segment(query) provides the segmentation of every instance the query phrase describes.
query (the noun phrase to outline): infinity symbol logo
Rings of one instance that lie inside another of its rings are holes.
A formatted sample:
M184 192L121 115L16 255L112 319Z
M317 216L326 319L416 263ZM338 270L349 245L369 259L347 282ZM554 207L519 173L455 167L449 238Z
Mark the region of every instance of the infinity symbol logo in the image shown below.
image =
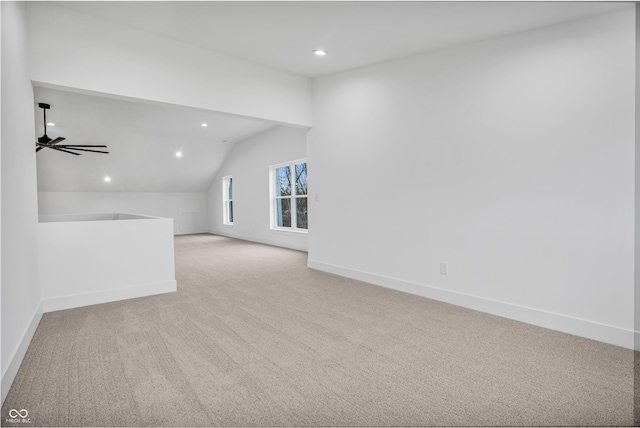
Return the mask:
M19 411L18 411L15 409L11 409L9 412L9 416L12 418L17 418L18 416L22 418L26 418L28 416L28 412L26 409L22 409Z

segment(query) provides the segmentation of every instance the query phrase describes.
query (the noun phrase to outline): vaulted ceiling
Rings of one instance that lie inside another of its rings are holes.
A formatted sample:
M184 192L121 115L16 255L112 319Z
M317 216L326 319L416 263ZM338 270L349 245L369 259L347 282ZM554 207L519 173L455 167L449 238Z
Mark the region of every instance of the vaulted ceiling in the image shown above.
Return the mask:
M225 116L208 111L176 106L140 103L38 87L34 88L36 105L42 101L52 106L47 112L47 122L55 123L54 127L48 126L47 133L50 138L65 137L63 144L87 144L108 145L109 154L84 153L80 157L46 148L37 153L38 191L128 191L151 192L205 192L234 143L273 127L270 122ZM43 132L43 120L42 109L36 110L36 135L41 136ZM111 182L104 182L104 176L112 177ZM182 157L175 156L178 151Z
M74 1L57 3L82 12L211 50L228 54L308 77L314 77L394 59L448 46L476 41L586 17L625 7L622 3L584 2L539 2L369 1L123 1ZM311 51L317 48L327 49L330 55L320 58L311 55Z
M628 6L622 3L574 2L308 2L271 2L165 1L119 2L80 1L76 2L47 2L99 18L220 53L247 60L308 78L312 78L429 51L604 13ZM42 111L36 107L39 101L51 104L47 119L57 125L48 131L50 137L64 136L69 144L106 144L111 152L107 155L89 153L79 157L46 149L37 154L39 191L155 191L172 192L205 191L234 143L276 125L268 121L234 116L179 106L119 99L65 90L35 87L36 135L42 135ZM318 47L330 51L326 57L316 57L310 52ZM112 182L106 183L101 180L104 175L112 176ZM179 149L184 154L180 159L174 155Z

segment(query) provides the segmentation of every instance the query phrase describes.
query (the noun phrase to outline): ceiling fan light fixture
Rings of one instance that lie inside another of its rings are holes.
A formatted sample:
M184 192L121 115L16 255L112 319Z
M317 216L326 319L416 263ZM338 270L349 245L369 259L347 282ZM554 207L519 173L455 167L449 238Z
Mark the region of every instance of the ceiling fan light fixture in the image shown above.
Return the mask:
M320 56L326 56L328 52L326 50L320 49L316 49L312 51L315 55Z
M38 103L39 108L43 109L44 135L38 138L35 143L37 152L45 148L78 156L83 152L89 152L107 154L110 152L99 150L93 150L96 148L107 148L107 145L93 145L59 144L66 139L63 137L58 137L54 139L47 136L47 126L55 126L55 123L47 122L46 117L46 110L50 109L50 105L46 103Z

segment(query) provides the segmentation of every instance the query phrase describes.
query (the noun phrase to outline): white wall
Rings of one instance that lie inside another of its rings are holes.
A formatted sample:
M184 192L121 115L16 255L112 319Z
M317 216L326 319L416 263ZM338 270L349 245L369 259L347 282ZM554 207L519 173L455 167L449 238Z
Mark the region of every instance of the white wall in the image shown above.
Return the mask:
M39 215L60 214L86 214L97 213L126 212L173 219L174 235L208 232L208 194L204 192L177 193L155 192L38 192Z
M211 51L118 24L45 2L34 2L28 5L29 15L31 78L37 85L67 88L192 107L243 116L265 119L280 123L311 126L311 83L310 79L285 72L227 55Z
M219 234L307 251L307 234L270 230L269 166L306 157L306 130L281 126L278 126L236 144L222 166L209 191L209 232ZM233 176L234 226L226 226L222 224L222 177L229 175ZM313 165L309 165L309 183L311 189L314 182Z
M1 54L2 58L1 93L1 138L2 142L1 171L1 336L2 397L3 401L16 374L42 313L37 264L37 224L36 171L33 92L29 77L25 4L21 2L1 2Z
M636 64L635 99L635 179L635 249L634 253L635 257L634 284L634 309L635 337L634 342L635 350L640 351L640 132L637 131L640 129L640 8L636 3L636 47L635 56ZM635 380L634 385L636 397L640 397L640 371L637 367L634 371ZM634 411L634 421L640 421L640 406L635 406ZM640 364L640 359L636 359L636 364Z
M159 218L127 216L120 215L116 220L73 221L77 216L40 223L38 229L39 254L37 264L40 274L44 311L48 312L126 299L176 291L174 248L171 219Z
M314 81L314 126L308 136L308 157L314 186L310 200L309 266L592 338L631 347L633 323L634 207L634 14L632 6L618 13L425 54L320 78ZM448 262L449 275L439 274L439 262Z

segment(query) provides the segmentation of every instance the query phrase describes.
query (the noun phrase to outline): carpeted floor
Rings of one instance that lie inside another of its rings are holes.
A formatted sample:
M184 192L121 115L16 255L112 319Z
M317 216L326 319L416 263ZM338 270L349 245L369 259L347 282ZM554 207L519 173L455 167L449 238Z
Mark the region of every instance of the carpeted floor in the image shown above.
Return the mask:
M27 409L35 425L60 426L499 426L631 425L633 421L633 355L632 351L307 269L305 253L204 234L176 237L176 267L179 292L45 314L2 409L3 425L10 409Z

